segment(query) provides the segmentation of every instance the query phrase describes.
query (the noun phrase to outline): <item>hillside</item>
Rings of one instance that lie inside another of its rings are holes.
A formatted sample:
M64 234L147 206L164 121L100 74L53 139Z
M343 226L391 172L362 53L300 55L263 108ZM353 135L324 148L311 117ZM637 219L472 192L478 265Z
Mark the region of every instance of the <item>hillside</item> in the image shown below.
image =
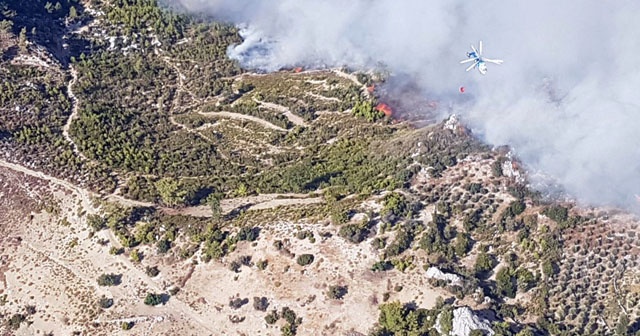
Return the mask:
M587 208L546 199L527 187L527 176L508 149L485 146L453 116L424 126L411 121L397 121L375 108L378 99L367 88L381 77L342 69L324 70L295 69L266 74L247 71L225 56L228 46L241 41L235 27L161 9L154 0L68 1L58 3L0 1L0 231L0 312L4 321L0 328L7 334L170 335L627 335L640 331L637 217L615 209Z

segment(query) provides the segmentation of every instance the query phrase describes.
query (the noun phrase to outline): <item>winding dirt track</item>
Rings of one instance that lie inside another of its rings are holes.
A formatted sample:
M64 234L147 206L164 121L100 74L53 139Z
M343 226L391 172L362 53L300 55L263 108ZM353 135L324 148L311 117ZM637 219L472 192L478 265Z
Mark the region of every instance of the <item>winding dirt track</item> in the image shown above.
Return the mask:
M141 207L153 207L169 215L188 215L198 217L211 217L212 213L210 207L206 206L195 206L179 208L174 208L164 207L154 203L128 199L120 195L112 194L105 196L76 186L69 182L25 167L20 165L0 160L0 167L5 167L21 173L48 181L54 184L75 192L79 194L82 199L83 205L90 206L92 197L104 199L110 202L118 203L126 207L140 206ZM280 206L301 205L315 204L324 202L323 197L309 197L305 194L262 194L260 195L237 198L225 199L221 201L221 206L224 213L229 212L240 207L248 207L248 210L258 210L275 208Z
M77 71L72 67L70 67L70 71L72 78L67 85L67 89L68 95L71 100L72 104L72 112L67 121L63 127L63 137L72 145L72 149L75 155L79 155L82 159L87 160L87 158L78 150L77 146L69 134L69 130L73 120L77 116L79 107L78 100L74 93L72 89L77 80Z

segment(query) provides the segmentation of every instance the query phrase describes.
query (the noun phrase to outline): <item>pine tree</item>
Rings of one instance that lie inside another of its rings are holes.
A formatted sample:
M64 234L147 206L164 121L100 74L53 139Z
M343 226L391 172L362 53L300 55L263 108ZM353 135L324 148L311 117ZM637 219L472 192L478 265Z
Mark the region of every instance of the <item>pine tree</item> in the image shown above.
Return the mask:
M26 27L23 27L20 32L19 35L19 43L20 51L24 53L28 52L27 51L27 31Z

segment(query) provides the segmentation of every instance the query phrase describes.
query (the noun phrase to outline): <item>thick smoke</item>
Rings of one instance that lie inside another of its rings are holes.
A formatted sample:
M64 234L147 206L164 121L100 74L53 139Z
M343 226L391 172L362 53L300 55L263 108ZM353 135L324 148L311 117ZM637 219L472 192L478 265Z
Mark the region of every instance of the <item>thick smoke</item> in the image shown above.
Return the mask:
M588 203L618 205L630 208L638 205L635 194L640 194L640 96L637 92L640 88L640 21L636 17L640 10L640 2L631 0L566 2L546 0L527 1L405 0L175 0L189 10L206 11L216 18L229 21L244 27L245 43L230 49L229 54L249 67L272 71L287 66L327 66L376 67L382 64L393 73L411 76L418 82L425 95L445 101L485 140L496 145L509 144L531 170L554 178L572 195ZM464 73L465 66L458 63L468 49L480 39L484 40L484 54L488 57L505 59L502 66L490 64L486 77L476 72ZM467 88L464 98L457 92L459 85Z

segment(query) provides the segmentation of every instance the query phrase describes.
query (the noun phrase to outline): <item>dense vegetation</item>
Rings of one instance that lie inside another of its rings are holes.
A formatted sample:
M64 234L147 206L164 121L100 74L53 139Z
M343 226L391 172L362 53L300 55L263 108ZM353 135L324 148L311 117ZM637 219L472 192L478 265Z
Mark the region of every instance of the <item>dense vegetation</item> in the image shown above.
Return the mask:
M188 259L197 254L202 262L219 261L231 255L228 268L239 273L247 266L265 270L269 262L232 254L239 242L260 240L260 225L283 219L330 218L335 234L353 244L372 244L381 258L369 267L376 272L417 272L433 266L461 277L460 284L431 278L428 284L446 289L455 305L464 300L489 298L497 321L493 327L497 335L598 334L636 332L634 309L639 296L605 298L635 262L617 257L632 249L635 233L612 235L604 242L588 241L589 251L582 248L595 220L575 215L570 207L543 203L538 196L504 176L502 166L507 160L466 135L436 126L415 130L403 124L391 125L375 107L375 100L362 94L363 77L358 84L330 72L308 73L281 72L262 76L247 73L225 55L229 46L240 41L236 28L160 9L155 0L90 1L91 6L105 13L105 22L83 34L70 32L73 23L89 23L91 15L78 1L0 1L0 146L5 158L97 190L110 192L118 188L124 197L155 203L150 207L122 207L104 204L104 215L88 215L87 224L93 232L111 229L124 248L110 247L111 254L126 254L137 265L146 259L138 245L151 245L156 253ZM437 316L445 333L451 330L453 305L440 304L431 311L394 301L380 305L380 316L373 335L434 335ZM310 193L322 190L326 204L250 214L240 207L224 214L221 199L268 193ZM295 335L303 320L286 306L264 316L269 325L280 321L284 335ZM211 211L211 218L169 215L156 208L187 206L205 204ZM311 269L321 264L320 256L304 253L290 258L302 268ZM473 160L490 160L490 177L480 171L460 168L471 154ZM330 285L324 293L332 301L351 297L347 286ZM102 274L96 279L99 286L116 286L121 282L120 274ZM143 303L153 306L167 302L166 294L147 293ZM381 203L380 211L361 210L356 203L365 199ZM253 309L265 313L270 305L266 297L253 297ZM28 317L20 313L6 319L8 328L18 328ZM315 245L317 234L301 228L295 236ZM236 310L249 303L249 298L233 298L228 305ZM585 278L602 273L604 279L576 285L576 277ZM155 265L142 268L151 278L161 274ZM78 114L70 121L69 142L63 131L75 107ZM292 255L280 240L272 245L284 255ZM103 310L113 306L113 299L101 298L98 304ZM526 296L532 297L528 305L507 304ZM598 302L583 294L592 285ZM43 61L48 66L28 64L29 57ZM353 220L354 213L364 214L363 220ZM569 250L574 256L562 258Z

